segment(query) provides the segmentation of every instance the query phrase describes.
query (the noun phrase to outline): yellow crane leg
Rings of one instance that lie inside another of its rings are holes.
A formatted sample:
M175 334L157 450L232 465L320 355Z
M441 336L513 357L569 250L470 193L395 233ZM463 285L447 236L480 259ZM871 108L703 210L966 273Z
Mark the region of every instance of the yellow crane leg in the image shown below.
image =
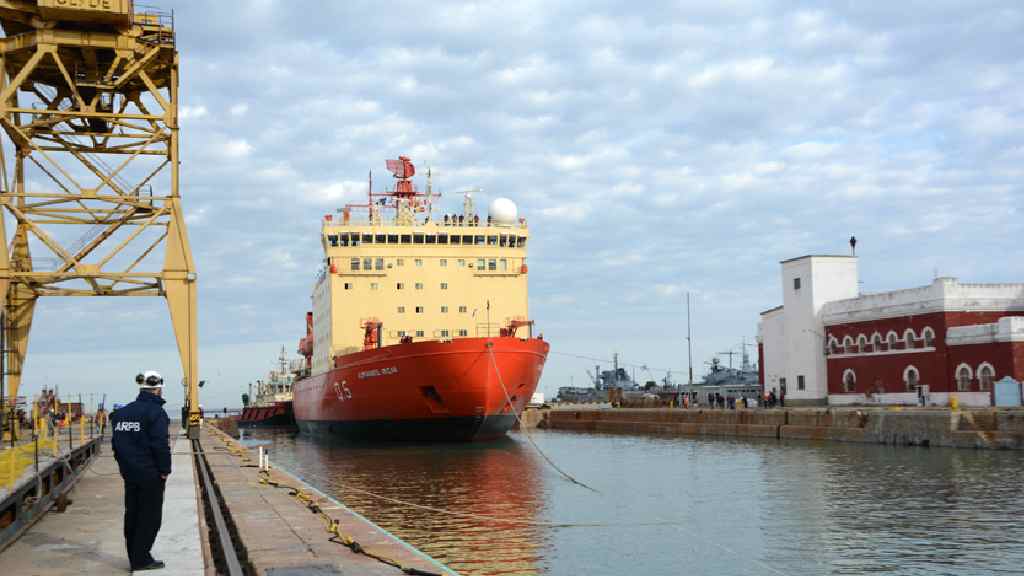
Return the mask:
M196 278L179 198L171 198L169 202L172 214L168 229L164 268L162 275L162 281L181 360L186 390L185 404L188 409L188 433L190 438L198 438L198 430L200 419L198 393L198 356Z

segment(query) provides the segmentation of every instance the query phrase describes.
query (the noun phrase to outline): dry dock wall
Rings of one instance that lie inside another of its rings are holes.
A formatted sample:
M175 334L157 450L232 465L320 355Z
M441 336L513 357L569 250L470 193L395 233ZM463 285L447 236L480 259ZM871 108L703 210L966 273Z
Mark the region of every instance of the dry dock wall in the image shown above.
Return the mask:
M544 413L537 427L550 429L620 433L643 433L694 436L753 437L784 439L823 440L901 445L940 446L971 448L1024 449L1024 410L984 410L954 411L946 409L835 409L794 408L770 410L603 409L589 410L549 410Z

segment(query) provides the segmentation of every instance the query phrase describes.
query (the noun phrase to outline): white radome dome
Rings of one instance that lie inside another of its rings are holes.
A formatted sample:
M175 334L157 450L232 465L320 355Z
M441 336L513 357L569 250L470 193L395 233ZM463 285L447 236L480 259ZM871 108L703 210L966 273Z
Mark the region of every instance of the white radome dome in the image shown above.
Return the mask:
M501 225L513 225L516 223L518 216L517 206L513 201L507 198L496 198L489 204L489 214L494 224Z

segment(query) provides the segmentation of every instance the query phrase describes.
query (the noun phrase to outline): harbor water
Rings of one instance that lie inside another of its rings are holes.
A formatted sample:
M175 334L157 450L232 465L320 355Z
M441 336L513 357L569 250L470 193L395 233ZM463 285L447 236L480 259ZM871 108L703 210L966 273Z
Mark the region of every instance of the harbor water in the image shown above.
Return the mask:
M258 432L248 437L271 450L271 459L462 574L610 574L808 575L831 574L1017 574L1024 565L1024 491L1024 457L1020 452L896 447L857 444L649 437L534 431L530 436L554 462L597 492L572 484L549 466L521 433L497 443L436 446L345 446L285 433Z

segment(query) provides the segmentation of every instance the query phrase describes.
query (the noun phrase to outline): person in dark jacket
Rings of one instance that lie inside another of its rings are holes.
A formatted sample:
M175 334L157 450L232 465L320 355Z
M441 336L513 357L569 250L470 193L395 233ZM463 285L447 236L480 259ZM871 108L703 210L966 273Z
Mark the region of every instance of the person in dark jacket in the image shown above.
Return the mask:
M169 418L162 406L166 402L161 397L163 386L163 379L156 371L148 371L135 377L140 391L135 401L114 411L110 417L112 429L112 447L124 484L125 499L124 532L131 571L163 569L164 562L154 559L150 552L161 525L165 483L171 472L171 455L168 436Z

